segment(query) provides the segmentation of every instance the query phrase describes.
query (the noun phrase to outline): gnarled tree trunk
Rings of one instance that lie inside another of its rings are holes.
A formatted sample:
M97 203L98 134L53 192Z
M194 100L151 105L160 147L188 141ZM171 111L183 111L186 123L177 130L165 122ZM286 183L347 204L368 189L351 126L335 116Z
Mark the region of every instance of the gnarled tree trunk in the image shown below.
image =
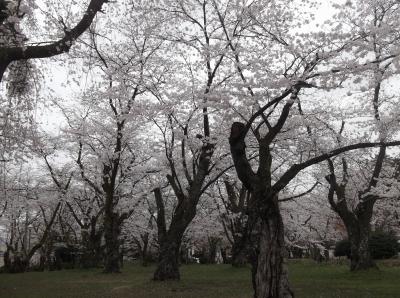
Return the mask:
M351 249L350 254L351 259L350 268L351 271L366 270L366 269L377 268L377 267L373 259L372 259L369 247L369 231L363 226L363 231L359 230L357 234L353 233L349 233L350 248Z
M172 280L180 280L179 263L179 252L183 234L184 233L178 230L180 220L177 220L177 216L173 219L168 232L167 229L165 215L165 208L160 188L155 188L154 192L157 208L157 224L158 232L159 254L158 266L154 274L153 279L157 281ZM175 212L181 220L183 214L178 206ZM182 225L183 231L186 227Z
M248 208L252 217L253 224L251 230L252 234L257 234L253 247L251 254L250 252L252 267L252 278L255 298L290 298L294 296L289 284L288 273L284 263L284 255L285 251L284 242L284 228L279 206L278 201L278 193L272 192L272 179L271 170L272 158L269 146L270 139L268 134L263 138L259 138L259 167L257 173L254 173L246 156L245 131L245 125L236 121L232 126L229 140L231 147L231 152L237 174L243 184L251 194L251 202Z
M277 199L272 200L260 216L260 222L259 241L257 261L255 273L255 280L253 283L255 287L255 298L279 298L294 297L293 293L290 287L287 269L285 265L284 258L285 249L284 244L284 228L279 208Z
M349 207L346 200L346 179L340 185L336 180L332 161L329 161L331 175L325 177L330 184L330 187L328 197L329 202L332 208L340 217L343 221L346 228L350 244L350 257L351 261L350 266L351 271L365 270L377 267L372 258L369 247L369 243L371 227L371 219L372 217L374 204L377 198L373 196L366 196L360 199L360 201L354 210ZM337 197L337 201L334 200L334 193Z
M157 208L157 221L159 250L159 259L157 268L154 274L153 279L157 281L174 280L179 280L180 278L179 266L180 252L180 247L182 242L182 238L185 231L195 215L195 208L197 204L190 208L184 204L188 202L181 199L181 201L174 211L173 218L167 231L165 216L165 209L161 191L158 187L154 191Z
M355 271L371 269L377 268L376 264L372 258L370 251L369 245L370 233L370 219L368 215L367 218L362 218L356 217L356 220L350 221L346 220L345 223L350 243L350 270Z
M169 234L171 235L167 235L160 244L159 256L158 265L154 275L153 279L157 281L172 280L180 280L179 263L179 254L182 236L174 233Z

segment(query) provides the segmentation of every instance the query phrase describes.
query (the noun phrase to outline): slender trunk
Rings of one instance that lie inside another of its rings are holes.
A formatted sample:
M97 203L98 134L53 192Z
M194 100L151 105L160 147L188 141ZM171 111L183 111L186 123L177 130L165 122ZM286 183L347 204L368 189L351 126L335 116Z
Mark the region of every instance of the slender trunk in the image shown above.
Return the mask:
M157 281L172 280L180 280L179 263L179 255L180 247L182 239L182 234L171 233L160 243L159 260L158 265L154 275L153 279Z
M52 216L48 222L45 221L45 229L38 243L36 244L26 252L20 252L17 248L13 249L10 245L7 245L7 252L5 253L4 260L5 265L4 270L11 273L21 273L27 271L29 268L30 262L34 254L41 248L42 248L45 243L48 239L53 224L56 216L61 206L61 202L59 202L53 212Z
M0 66L0 83L3 79L4 73L5 73L10 62L6 61L8 60L3 60L3 58L0 53L0 61L1 59Z
M231 263L233 267L242 267L246 265L247 261L247 252L245 247L244 247L239 243L234 242L233 246L232 247L232 258Z
M221 248L220 251L223 262L223 264L228 264L229 262L228 257L227 259L227 255L226 248Z
M290 298L294 296L289 284L288 273L284 260L284 254L285 250L284 243L284 228L277 199L272 200L268 200L268 205L265 210L260 216L260 229L257 261L256 264L257 268L253 268L254 275L255 297L258 298Z
M217 260L216 261L217 255L217 250L219 245L220 239L215 237L208 237L208 258L207 263L210 264L215 264Z
M145 233L142 237L143 245L141 253L142 261L142 266L147 266L148 264L148 251L149 237L149 233Z
M92 260L93 258L93 266L95 267L99 267L100 263L101 265L102 258L104 254L104 248L101 243L102 235L103 237L104 232L99 230L99 231L93 233L93 235L91 237L91 249L93 253Z
M7 248L6 252L5 252L3 257L4 259L4 269L3 267L4 272L9 273L22 273L27 271L29 263L21 256L17 253L14 253L12 249L8 248Z
M46 258L44 254L42 254L40 255L39 264L37 270L38 271L43 272L45 270L46 262Z

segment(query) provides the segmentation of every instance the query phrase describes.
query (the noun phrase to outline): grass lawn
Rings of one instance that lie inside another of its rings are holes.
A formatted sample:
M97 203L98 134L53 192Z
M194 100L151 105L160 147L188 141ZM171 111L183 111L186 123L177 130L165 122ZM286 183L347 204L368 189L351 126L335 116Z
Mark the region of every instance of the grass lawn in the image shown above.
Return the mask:
M249 268L235 269L228 265L197 265L181 266L182 282L154 282L150 280L154 267L145 267L129 264L124 267L123 273L114 275L101 274L98 270L69 270L50 272L33 272L21 274L0 274L0 297L4 298L21 297L25 298L38 297L42 298L71 297L133 297L137 298L148 297L152 298L165 297L219 298L252 297ZM400 267L390 267L380 264L380 270L360 273L350 273L346 265L315 264L309 261L295 261L290 263L290 277L297 297L311 298L316 297L358 297L363 298L400 297Z

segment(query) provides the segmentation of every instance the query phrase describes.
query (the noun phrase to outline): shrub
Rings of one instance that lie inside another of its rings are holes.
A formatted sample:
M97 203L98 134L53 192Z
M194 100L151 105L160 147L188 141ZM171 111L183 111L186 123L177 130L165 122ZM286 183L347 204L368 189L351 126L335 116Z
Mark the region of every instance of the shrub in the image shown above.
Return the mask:
M370 242L370 249L372 258L377 259L387 259L397 255L399 247L397 240L394 234L391 232L376 231L371 235Z
M393 232L374 231L370 238L369 248L373 259L387 259L396 256L400 249L398 242ZM349 259L351 255L350 241L347 239L343 239L345 240L338 241L335 246L334 254L336 257L347 256Z
M350 243L348 239L344 239L339 241L338 241L335 246L334 255L335 256L337 257L346 256L349 258L350 258Z

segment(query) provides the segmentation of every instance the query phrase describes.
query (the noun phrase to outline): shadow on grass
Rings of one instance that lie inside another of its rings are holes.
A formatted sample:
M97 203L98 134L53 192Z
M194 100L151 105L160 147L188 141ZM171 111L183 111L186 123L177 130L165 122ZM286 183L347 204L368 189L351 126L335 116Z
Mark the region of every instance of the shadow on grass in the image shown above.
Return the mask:
M69 270L50 272L32 272L21 274L0 274L0 297L11 298L38 297L42 298L65 297L96 297L175 298L179 297L206 298L225 298L252 297L249 267L241 268L233 268L228 265L194 265L182 266L182 281L155 282L151 280L155 266L143 267L139 265L128 264L123 270L121 274L102 275L101 270ZM386 297L400 297L400 267L391 267L380 264L381 271L376 270L358 273L349 273L347 265L327 264L318 264L308 261L295 261L289 263L290 277L297 297L311 298L316 297L328 298L335 297L351 298L356 297L369 297L373 298Z

